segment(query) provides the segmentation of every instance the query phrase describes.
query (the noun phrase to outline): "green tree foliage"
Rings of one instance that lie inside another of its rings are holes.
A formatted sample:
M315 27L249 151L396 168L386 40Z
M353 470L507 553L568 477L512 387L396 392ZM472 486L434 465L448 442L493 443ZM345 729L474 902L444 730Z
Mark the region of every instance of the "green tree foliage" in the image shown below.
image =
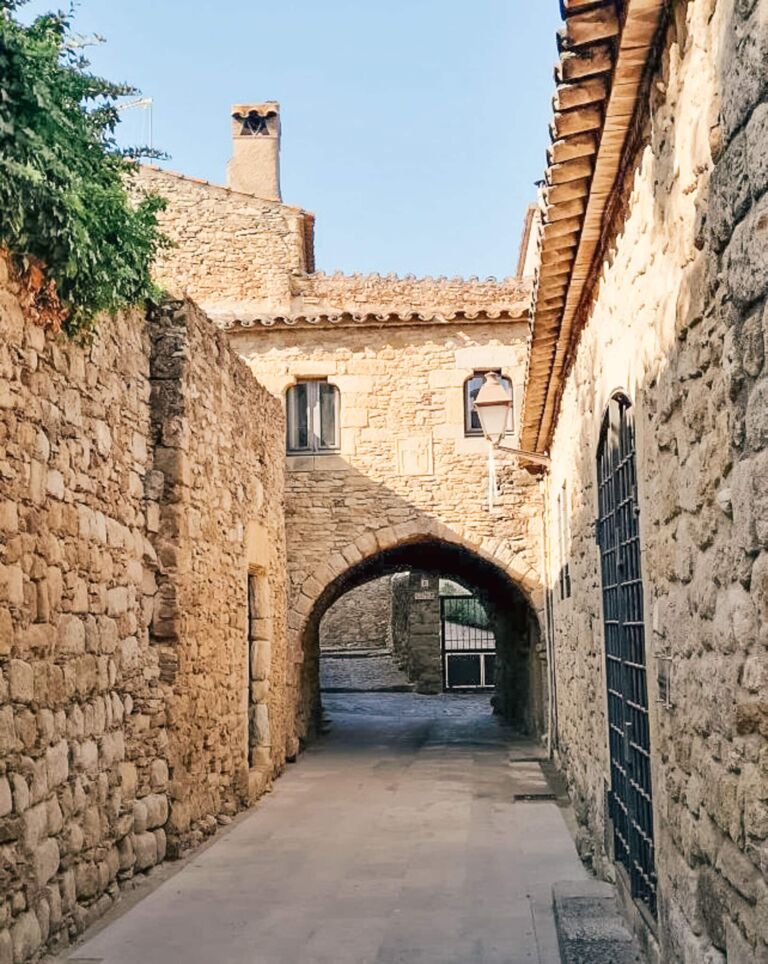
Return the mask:
M163 208L162 198L148 194L133 202L126 188L126 178L143 152L120 152L113 137L119 119L116 98L137 92L133 88L109 82L90 73L80 45L70 31L70 14L46 14L25 26L13 13L26 0L0 0L0 247L8 249L22 273L37 265L36 276L48 278L47 293L60 302L62 325L69 334L90 330L98 311L112 312L156 295L149 271L157 250L166 243L157 225L157 212Z

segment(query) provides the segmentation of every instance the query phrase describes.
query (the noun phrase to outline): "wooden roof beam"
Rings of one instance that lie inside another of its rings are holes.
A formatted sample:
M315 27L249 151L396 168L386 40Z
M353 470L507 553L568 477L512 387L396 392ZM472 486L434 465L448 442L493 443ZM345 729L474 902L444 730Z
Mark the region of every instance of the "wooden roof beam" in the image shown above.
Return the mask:
M570 270L569 266L572 265L575 253L572 247L557 249L549 249L541 251L540 262L541 268L548 267L556 268L564 270Z
M569 278L572 262L571 258L570 259L552 264L543 264L539 266L537 279L541 280L545 279L550 280L561 276L565 278Z
M568 111L556 113L553 120L554 141L563 138L567 138L573 135L601 129L603 122L603 113L599 105L591 105Z
M549 207L547 213L547 219L549 223L554 223L560 221L582 216L585 210L586 205L583 196L583 197L557 203Z
M586 156L581 158L576 158L570 161L559 164L551 165L546 172L546 180L549 185L558 185L590 177L593 170L593 160L592 156Z
M590 181L588 177L583 179L570 181L560 184L551 186L544 189L544 195L549 205L558 205L564 202L584 197L588 194Z
M596 154L598 143L596 134L591 131L556 140L552 143L548 151L549 164L559 164L573 159Z
M565 39L568 49L610 39L617 36L620 30L619 21L612 1L604 6L594 9L589 9L583 12L577 12L567 17L565 27Z
M612 45L607 42L569 51L563 51L555 70L555 79L557 83L570 82L583 78L610 72L614 64Z
M557 86L553 101L553 108L555 112L564 111L603 101L607 96L607 83L604 77L595 77L573 83L564 83Z
M601 4L606 0L560 0L560 6L561 16L563 20L576 11Z
M552 222L542 225L542 232L548 243L550 238L566 238L575 237L577 241L582 225L582 220L579 216L559 221ZM570 246L570 242L564 246Z

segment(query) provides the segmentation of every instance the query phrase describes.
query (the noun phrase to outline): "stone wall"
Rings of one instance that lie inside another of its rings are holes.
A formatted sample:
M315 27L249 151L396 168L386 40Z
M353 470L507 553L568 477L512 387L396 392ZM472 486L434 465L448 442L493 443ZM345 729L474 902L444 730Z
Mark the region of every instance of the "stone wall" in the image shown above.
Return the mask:
M391 619L391 577L386 576L366 583L341 596L325 613L320 624L320 649L388 649L392 646Z
M283 422L281 408L230 349L226 340L192 304L181 302L154 313L152 328L152 421L155 466L148 480L159 503L156 543L163 570L158 580L159 598L151 631L157 646L168 711L168 758L171 771L171 813L168 825L176 850L216 827L217 815L231 814L260 793L269 777L284 764L291 712L285 701L285 549L283 519ZM252 619L253 653L248 652L247 573L256 581Z
M495 278L425 277L371 274L353 274L316 272L295 278L293 314L348 313L422 313L427 318L443 315L452 320L458 311L465 313L479 312L490 313L510 312L522 318L527 306L530 285L513 276L499 280Z
M168 285L172 293L190 297L212 315L233 303L249 306L250 310L289 310L292 296L291 280L294 273L306 271L312 258L307 214L300 209L274 201L264 200L203 181L143 165L136 180L140 189L158 193L167 200L167 209L160 217L161 227L174 244L161 257L156 267L156 275L160 283Z
M282 567L282 427L279 406L264 393L218 335L192 309L168 308L149 325L139 311L104 320L92 345L78 345L25 322L3 261L0 280L0 552L0 960L20 962L80 931L111 905L123 880L163 860L168 844L187 842L253 796L280 767L285 751L287 713L280 697L285 675L275 670L271 681L272 747L253 780L247 767L246 574L249 566L264 567L273 608L271 634L279 665L284 649L285 600ZM245 406L263 414L227 433L221 430ZM186 804L191 809L189 832L177 817ZM199 779L203 790L191 787L186 768Z
M2 624L0 710L0 816L2 895L0 902L0 960L25 961L44 943L60 943L71 929L78 932L105 910L116 896L120 879L163 859L168 781L165 717L160 688L158 658L149 637L158 559L147 528L144 480L150 467L149 348L147 332L139 316L123 315L89 348L66 342L24 322L4 261L0 261L0 359L0 429L2 444L0 620ZM133 812L139 797L146 815L138 827Z
M280 400L298 378L326 378L341 390L339 452L315 457L289 457L286 497L287 552L290 575L289 650L292 684L299 688L296 733L304 737L319 718L318 689L319 621L339 594L368 580L351 573L355 566L396 547L426 539L464 550L479 564L492 563L509 581L510 591L523 608L541 610L541 495L537 482L510 460L500 468L502 495L494 511L487 510L487 445L480 437L465 437L463 384L478 368L502 368L513 383L518 408L522 398L530 282L519 279L428 278L314 273L308 246L310 220L304 212L149 168L142 168L141 183L164 194L169 202L163 221L177 245L166 252L159 268L160 279L194 297L216 323L228 332L232 346L247 361L257 378ZM372 567L368 579L385 574Z
M626 216L596 285L596 298L564 390L552 452L550 532L556 532L556 493L567 487L571 597L555 601L558 749L583 827L580 846L602 872L613 873L605 848L604 788L609 778L600 565L593 524L597 515L596 456L602 417L611 396L619 388L632 400L637 430L638 472L659 899L659 958L664 961L755 961L768 959L768 731L767 676L768 556L765 372L768 212L766 203L768 4L762 0L673 3L666 43L652 88L647 137L626 177ZM670 655L670 709L661 705L657 676L668 665L654 654ZM553 548L547 578L556 586L559 565Z
M441 693L443 686L443 679L441 645L441 624L439 586L439 575L415 571L408 574L407 591L399 599L400 604L405 606L406 638L402 652L404 664L409 680L415 684L417 692L427 694Z
M476 368L501 367L515 386L518 399L524 363L527 325L500 321L429 321L410 325L287 326L279 323L270 328L233 329L229 334L233 347L244 357L259 380L280 398L299 377L325 377L339 388L341 437L338 454L287 457L286 513L290 590L289 630L298 686L303 679L302 713L297 724L301 735L309 725L313 710L306 688L316 676L311 647L302 635L322 593L362 561L398 545L427 538L461 546L499 568L540 608L541 503L538 481L511 461L501 460L502 494L493 511L487 508L487 445L481 437L465 437L463 384Z

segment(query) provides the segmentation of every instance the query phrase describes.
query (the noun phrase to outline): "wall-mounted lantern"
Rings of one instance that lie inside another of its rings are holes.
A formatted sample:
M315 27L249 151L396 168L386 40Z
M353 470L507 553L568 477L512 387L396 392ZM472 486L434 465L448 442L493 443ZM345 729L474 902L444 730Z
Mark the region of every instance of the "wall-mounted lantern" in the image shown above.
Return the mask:
M501 451L540 465L548 466L552 463L549 456L503 445L501 441L507 431L512 411L512 398L502 383L499 374L493 370L485 374L485 380L476 397L474 403L483 434L489 443L489 470L488 497L489 509L493 507L497 491L494 451Z

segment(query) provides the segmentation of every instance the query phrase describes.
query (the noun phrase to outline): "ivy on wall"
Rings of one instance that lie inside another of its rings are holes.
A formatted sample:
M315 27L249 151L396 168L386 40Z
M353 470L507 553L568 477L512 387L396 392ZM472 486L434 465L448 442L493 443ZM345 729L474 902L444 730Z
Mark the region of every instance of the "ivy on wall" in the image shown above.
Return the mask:
M111 312L157 295L149 273L156 251L167 243L157 225L157 214L164 202L159 196L149 194L132 201L126 188L126 177L134 169L137 157L148 152L126 153L118 149L113 134L118 123L117 98L137 92L132 87L109 82L90 73L80 45L71 32L69 14L46 14L25 25L13 14L26 0L0 0L0 247L8 251L24 284L27 305L39 321L74 334L91 330L98 312Z

